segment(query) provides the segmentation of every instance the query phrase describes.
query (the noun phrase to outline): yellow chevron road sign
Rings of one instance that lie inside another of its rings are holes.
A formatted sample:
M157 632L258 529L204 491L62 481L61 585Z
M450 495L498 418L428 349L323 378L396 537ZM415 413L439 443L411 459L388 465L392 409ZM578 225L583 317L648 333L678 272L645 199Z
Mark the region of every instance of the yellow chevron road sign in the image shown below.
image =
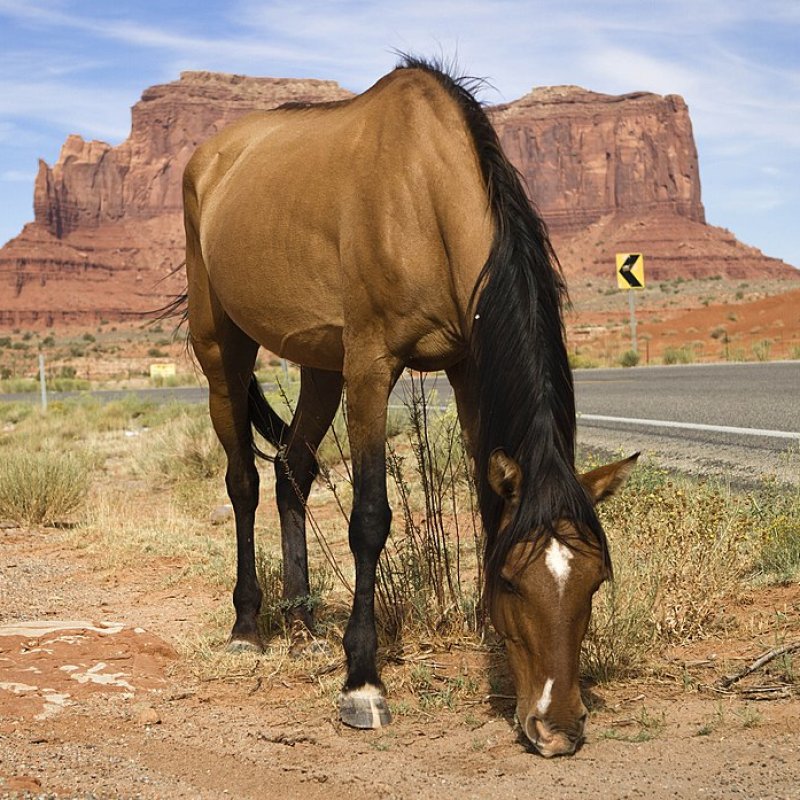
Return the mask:
M618 286L621 289L645 289L644 264L643 254L639 253L627 254L629 253L616 253L616 271Z

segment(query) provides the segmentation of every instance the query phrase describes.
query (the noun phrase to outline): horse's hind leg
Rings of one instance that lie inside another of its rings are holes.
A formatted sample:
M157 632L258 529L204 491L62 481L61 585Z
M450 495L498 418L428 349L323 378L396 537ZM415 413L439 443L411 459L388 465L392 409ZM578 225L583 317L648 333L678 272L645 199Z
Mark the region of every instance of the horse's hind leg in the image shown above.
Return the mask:
M342 373L303 368L301 372L301 389L294 417L286 437L285 447L275 461L276 483L276 497L281 523L283 566L283 597L288 625L293 629L299 624L311 631L313 622L309 599L310 594L306 539L306 502L314 479L318 473L316 452L335 415L342 393Z
M255 466L251 426L248 409L248 386L259 346L241 331L228 317L218 312L213 327L200 324L196 316L190 323L192 345L209 383L209 410L213 426L227 456L226 487L234 510L237 544L237 578L233 596L236 617L228 645L230 650L259 649L263 647L256 627L263 594L258 584L255 567L254 524L259 492L259 477Z

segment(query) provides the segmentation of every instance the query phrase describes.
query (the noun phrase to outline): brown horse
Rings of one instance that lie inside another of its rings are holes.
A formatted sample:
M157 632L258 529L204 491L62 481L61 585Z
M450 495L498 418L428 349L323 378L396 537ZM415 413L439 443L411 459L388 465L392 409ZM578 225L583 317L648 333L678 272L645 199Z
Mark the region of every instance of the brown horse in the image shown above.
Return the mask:
M518 696L517 715L527 738L545 755L573 752L582 737L585 715L578 684L578 658L595 590L611 571L605 537L593 508L594 501L613 492L633 465L633 458L579 477L574 469L575 408L560 314L564 287L545 231L469 84L428 63L409 58L360 97L337 103L289 106L244 117L199 147L185 170L184 189L190 340L209 382L211 419L228 458L226 484L235 512L238 559L231 647L261 647L256 624L262 596L255 573L253 528L259 487L252 427L277 447L276 490L282 533L284 592L290 623L313 625L304 600L309 596L304 505L317 470L315 452L336 411L345 384L355 494L348 535L356 573L352 613L343 639L348 671L340 702L341 720L354 727L378 727L391 719L377 669L374 597L377 563L392 520L386 492L385 445L387 398L403 369L445 370L454 390L460 419L474 458L485 537L488 604L497 630L506 640ZM302 386L294 418L288 427L267 404L252 374L259 345L301 365Z

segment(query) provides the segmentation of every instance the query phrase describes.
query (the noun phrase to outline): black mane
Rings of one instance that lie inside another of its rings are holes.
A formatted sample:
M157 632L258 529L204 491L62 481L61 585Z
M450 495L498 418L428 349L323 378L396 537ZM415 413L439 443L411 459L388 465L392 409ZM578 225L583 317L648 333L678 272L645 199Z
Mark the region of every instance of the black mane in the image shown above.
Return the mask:
M587 545L599 547L606 565L611 568L606 539L592 503L576 476L574 461L576 432L574 390L565 344L561 307L566 299L566 286L543 221L528 198L520 175L504 154L496 133L474 92L483 82L478 79L452 76L440 63L404 56L398 68L420 69L432 74L461 108L476 149L495 226L493 245L472 296L471 311L474 318L470 349L479 421L475 455L479 502L485 533L485 571L488 591L493 592L511 546L532 536L560 536L554 526L561 519L571 520ZM499 532L502 502L488 485L488 459L494 449L501 448L521 465L523 476L521 504L507 528Z
M346 99L322 101L287 101L275 107L273 110L278 111L293 111L316 110L333 108L350 103L353 98L344 98Z

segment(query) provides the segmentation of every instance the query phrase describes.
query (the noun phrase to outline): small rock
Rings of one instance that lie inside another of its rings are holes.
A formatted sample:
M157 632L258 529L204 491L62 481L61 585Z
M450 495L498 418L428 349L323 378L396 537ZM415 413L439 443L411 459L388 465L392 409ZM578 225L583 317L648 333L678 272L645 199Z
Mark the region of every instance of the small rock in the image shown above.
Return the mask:
M7 779L5 783L5 789L14 792L37 792L41 787L41 781L35 777L29 776L19 776Z
M212 511L209 518L212 524L217 525L221 524L233 518L234 514L232 505L228 504L220 505Z
M161 723L161 718L156 709L149 707L145 707L139 714L137 718L138 723L147 726L157 725Z

